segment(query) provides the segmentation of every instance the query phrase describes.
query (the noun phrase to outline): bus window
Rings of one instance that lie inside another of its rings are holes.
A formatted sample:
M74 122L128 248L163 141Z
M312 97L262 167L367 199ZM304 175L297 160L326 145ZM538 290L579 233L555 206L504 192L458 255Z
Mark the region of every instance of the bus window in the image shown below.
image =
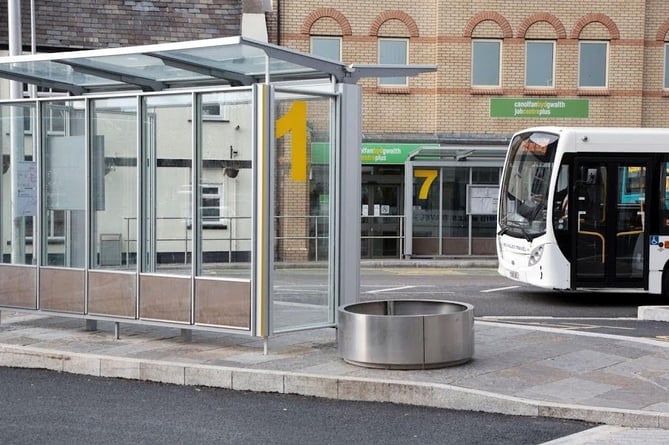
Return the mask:
M553 211L553 224L556 231L564 231L568 230L568 208L569 204L568 200L569 180L569 167L566 163L560 166L560 167L555 188Z
M660 201L659 213L660 217L660 233L665 234L669 234L669 161L662 163L663 167L661 168L660 189L659 193Z
M641 166L627 166L622 168L620 181L622 182L620 204L630 204L645 202L645 191L643 182L646 176L646 168Z
M664 176L664 180L662 181L664 185L664 190L661 194L663 197L664 208L665 210L669 210L669 162L665 162L665 166L663 176Z

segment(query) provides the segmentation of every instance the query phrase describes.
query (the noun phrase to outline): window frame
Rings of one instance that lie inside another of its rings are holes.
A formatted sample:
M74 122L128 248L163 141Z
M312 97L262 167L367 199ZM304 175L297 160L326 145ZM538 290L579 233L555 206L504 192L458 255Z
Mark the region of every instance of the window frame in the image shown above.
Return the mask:
M471 66L470 77L471 75L470 83L472 88L501 88L502 84L503 47L503 39L481 38L476 38L471 40L471 60L470 62ZM496 43L498 46L497 56L498 54L498 59L497 84L479 84L475 83L476 76L475 71L476 66L475 59L476 54L475 47L477 43Z
M537 89L551 89L555 88L555 76L556 68L555 64L556 56L556 44L555 40L550 40L533 39L525 41L525 61L524 84L526 88ZM551 72L550 85L534 84L528 83L528 70L531 65L530 64L528 46L532 44L550 44L551 48Z
M200 203L201 223L202 229L219 229L223 230L227 229L228 225L225 220L230 216L224 214L225 205L224 204L224 184L219 182L212 182L208 181L199 183L200 190L199 197ZM218 215L206 220L203 211L206 208L217 208L218 212ZM208 206L204 205L206 199L211 199L218 200L218 207ZM192 211L192 195L189 193L189 215ZM205 193L205 189L213 189L217 189L217 193ZM190 218L187 225L189 229L193 227L190 220Z
M608 89L610 53L610 42L606 40L580 40L578 47L578 89ZM603 85L582 85L582 58L583 50L582 52L583 45L596 45L605 45L605 57L604 76L604 80Z
M663 89L665 90L669 90L669 42L664 41L664 60L663 85Z
M216 102L208 102L202 104L201 108L202 120L205 121L214 121L229 122L229 119L227 107L225 104Z
M381 60L382 56L382 42L405 42L405 50L404 54L405 62L398 65L407 65L409 61L409 46L410 40L409 38L391 37L379 37L377 43L378 64L386 64ZM398 76L396 77L379 77L377 82L379 87L386 88L405 88L409 86L409 81L407 76ZM398 81L403 78L403 83Z
M315 35L311 35L310 38L310 53L318 57L328 58L327 56L314 52L314 41L317 40L324 41L328 40L337 41L338 45L338 55L337 59L332 59L338 62L342 61L342 36L333 36Z

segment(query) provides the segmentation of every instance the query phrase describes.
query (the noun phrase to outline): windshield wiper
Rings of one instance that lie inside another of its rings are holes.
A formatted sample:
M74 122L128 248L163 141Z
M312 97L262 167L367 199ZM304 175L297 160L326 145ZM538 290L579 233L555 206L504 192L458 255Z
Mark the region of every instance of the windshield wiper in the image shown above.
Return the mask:
M512 224L507 221L506 224L498 233L499 236L506 234L512 229L518 229L526 240L529 242L531 242L533 238L532 236L522 225L518 224Z

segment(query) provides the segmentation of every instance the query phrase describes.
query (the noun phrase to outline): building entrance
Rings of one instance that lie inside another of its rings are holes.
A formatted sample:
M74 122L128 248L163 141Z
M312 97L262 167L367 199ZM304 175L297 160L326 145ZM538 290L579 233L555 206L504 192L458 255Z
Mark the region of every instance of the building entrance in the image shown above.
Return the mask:
M403 245L404 219L402 203L402 167L393 167L388 171L380 172L372 167L363 167L361 194L361 258L371 258L392 257L399 258ZM389 170L388 166L384 170Z

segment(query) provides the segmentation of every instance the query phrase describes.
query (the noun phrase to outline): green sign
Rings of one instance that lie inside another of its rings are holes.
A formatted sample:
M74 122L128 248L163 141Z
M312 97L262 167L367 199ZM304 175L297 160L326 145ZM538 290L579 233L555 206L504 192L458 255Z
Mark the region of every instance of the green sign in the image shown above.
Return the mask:
M361 164L404 164L410 154L420 148L431 147L438 147L438 145L432 144L427 145L423 144L395 143L362 143Z
M568 99L524 98L490 98L490 117L497 118L585 118L589 117L589 101L586 99Z
M429 148L438 147L438 144L423 144L401 143L363 143L361 149L361 164L404 164L410 154L420 148ZM311 146L311 162L315 164L324 164L328 162L328 152L330 144L322 142L314 142Z

